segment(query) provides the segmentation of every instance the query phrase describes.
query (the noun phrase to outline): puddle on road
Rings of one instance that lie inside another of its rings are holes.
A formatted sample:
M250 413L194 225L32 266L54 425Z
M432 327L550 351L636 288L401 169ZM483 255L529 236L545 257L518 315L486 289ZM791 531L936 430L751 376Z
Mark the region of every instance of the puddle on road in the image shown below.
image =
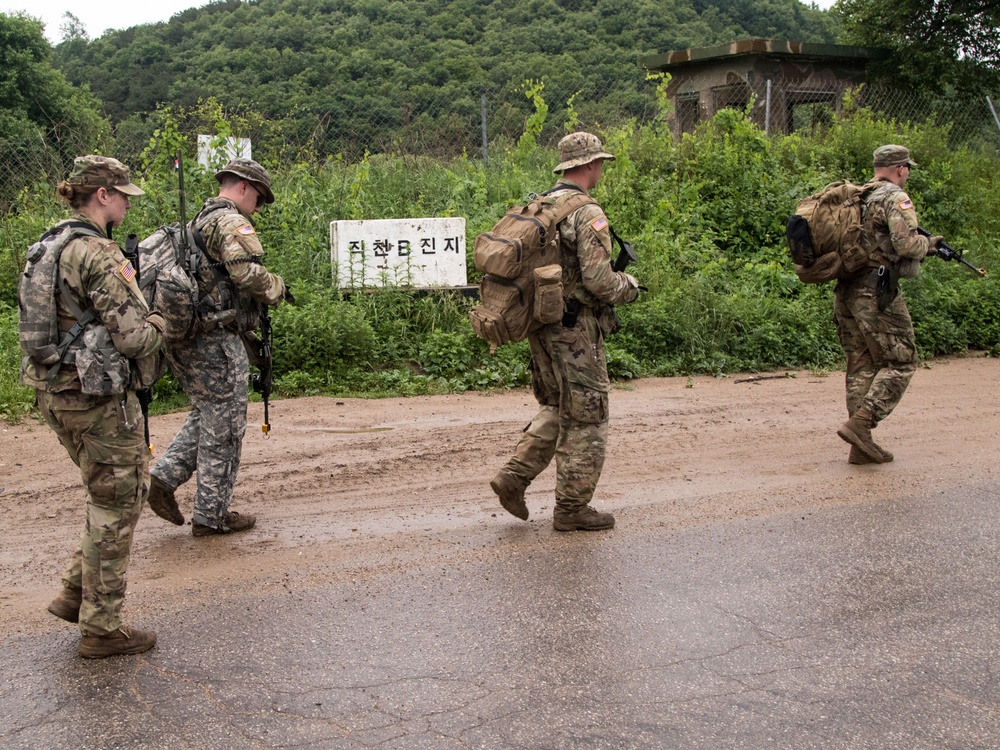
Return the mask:
M352 428L316 427L318 426L290 426L285 428L294 431L315 431L331 433L344 434L375 433L375 432L388 431L394 429L393 427Z

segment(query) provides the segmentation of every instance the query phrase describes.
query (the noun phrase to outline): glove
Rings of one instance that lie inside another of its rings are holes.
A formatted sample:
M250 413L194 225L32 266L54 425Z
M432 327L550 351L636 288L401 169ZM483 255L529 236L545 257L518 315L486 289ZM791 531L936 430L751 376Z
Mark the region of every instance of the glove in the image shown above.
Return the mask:
M928 239L929 248L937 253L937 251L940 245L944 240L944 237L939 235L932 235Z
M640 289L642 289L635 277L627 273L623 273L629 285L630 290L635 292L629 296L628 302L635 301L638 297Z

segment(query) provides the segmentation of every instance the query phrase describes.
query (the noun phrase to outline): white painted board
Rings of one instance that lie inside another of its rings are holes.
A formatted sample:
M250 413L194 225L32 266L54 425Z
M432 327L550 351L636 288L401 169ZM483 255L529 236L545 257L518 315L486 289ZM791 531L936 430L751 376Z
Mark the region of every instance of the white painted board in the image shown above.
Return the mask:
M465 217L425 218L335 221L330 224L331 258L335 282L341 288L400 286L405 287L436 287L463 286L467 285L465 226Z
M213 149L212 142L217 136L199 134L197 138L198 152L198 163L205 168L218 170L232 159L239 157L252 158L252 145L249 139L243 138L227 137L225 143Z

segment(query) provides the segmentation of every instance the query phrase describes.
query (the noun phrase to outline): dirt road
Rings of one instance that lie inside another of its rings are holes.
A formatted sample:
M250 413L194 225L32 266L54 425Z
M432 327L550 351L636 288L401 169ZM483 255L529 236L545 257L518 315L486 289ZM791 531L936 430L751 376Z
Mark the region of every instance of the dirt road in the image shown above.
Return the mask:
M145 614L253 589L266 590L313 578L361 580L379 571L449 558L495 555L497 530L514 524L524 528L506 551L519 555L538 545L572 545L574 534L557 535L551 528L554 471L550 467L528 491L531 519L527 525L502 512L487 484L494 470L504 462L536 407L529 391L381 400L310 398L272 402L270 440L260 434L261 404L252 404L234 508L258 513L258 527L247 534L193 540L189 527L174 527L145 511L136 534L125 618L141 623ZM876 438L897 456L892 465L858 467L847 464L847 447L834 433L844 418L843 373L820 376L798 371L793 377L742 382L747 376L650 379L631 382L613 390L609 454L595 506L617 513L616 536L653 524L668 528L794 510L806 514L821 507L903 496L916 491L939 491L947 504L950 488L997 478L1000 413L997 360L972 356L935 361L918 371L900 407L877 431ZM0 431L0 521L8 536L0 554L0 637L58 626L45 611L82 524L83 494L78 473L48 427L34 421ZM184 419L184 413L154 418L150 429L160 456ZM190 515L193 485L177 492L186 516Z

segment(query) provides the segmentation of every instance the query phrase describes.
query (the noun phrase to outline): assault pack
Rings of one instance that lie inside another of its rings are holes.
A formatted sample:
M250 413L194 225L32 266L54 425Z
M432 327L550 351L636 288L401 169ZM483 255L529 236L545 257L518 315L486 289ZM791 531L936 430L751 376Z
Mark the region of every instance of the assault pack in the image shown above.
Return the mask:
M165 321L164 337L168 343L178 343L192 339L201 330L208 330L232 322L236 316L235 303L229 283L220 284L228 275L210 261L198 236L188 224L175 223L158 229L139 243L140 263L142 270L140 286L149 307L162 315ZM200 269L204 266L211 268L214 277L211 286L205 290L201 289L198 282ZM222 299L221 311L210 294L216 286L220 287Z
M798 278L804 283L818 284L833 280L854 278L866 267L870 252L864 235L863 222L868 196L873 190L872 186L860 186L847 181L837 181L830 184L799 202L795 214L786 221L786 237Z
M63 251L70 241L81 236L106 237L88 223L77 221L64 221L49 229L27 251L27 262L18 284L19 321L19 342L22 350L21 379L25 384L44 389L56 376L63 365L75 367L80 380L82 393L90 395L123 394L141 373L133 370L128 361L115 347L107 328L100 324L99 315L91 304L82 309L72 294L66 281L59 275L59 263ZM68 332L60 333L57 302L59 294L76 317L76 322Z
M469 314L470 322L476 334L491 343L491 352L501 345L522 340L543 326L561 320L564 311L558 223L582 206L597 202L580 191L560 203L547 199L555 190L532 196L527 204L515 207L505 214L490 231L479 235L474 242L474 264L483 274L479 289L481 304L471 309ZM577 190L570 186L559 190Z

